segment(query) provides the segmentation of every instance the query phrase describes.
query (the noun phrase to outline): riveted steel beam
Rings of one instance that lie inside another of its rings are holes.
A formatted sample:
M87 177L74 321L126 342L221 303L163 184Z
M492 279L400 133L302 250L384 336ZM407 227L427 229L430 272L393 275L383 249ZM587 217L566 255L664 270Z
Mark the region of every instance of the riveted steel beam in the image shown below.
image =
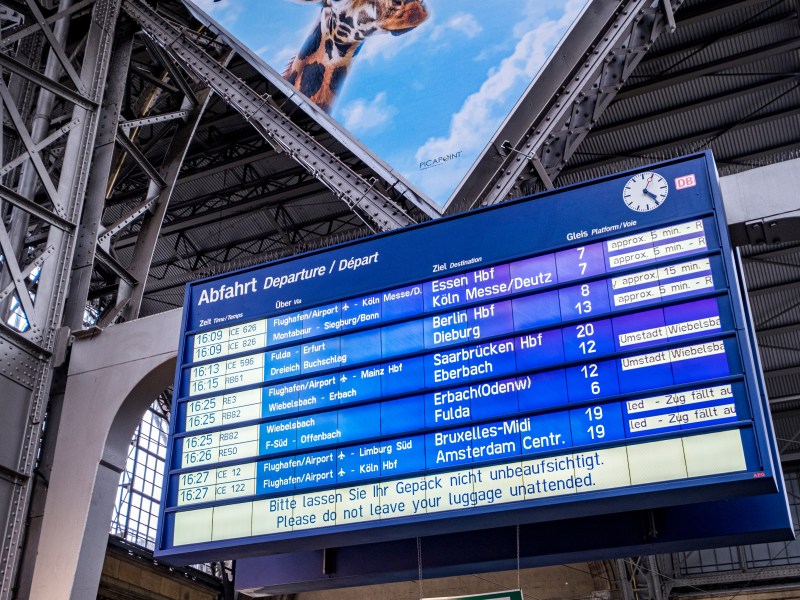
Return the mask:
M89 11L96 0L81 0L81 1L71 5L44 19L44 23L49 25L69 16L74 15L81 15ZM35 32L39 31L40 23L35 23L16 30L11 33L5 33L0 43L0 48L5 48Z
M118 131L116 138L117 142L122 146L149 178L160 187L164 187L166 184L156 168L151 164L144 154L123 131Z
M181 110L172 112L149 116L125 121L121 121L119 126L123 131L144 126L148 126L156 124L180 119L184 119L190 114L190 110Z
M0 52L0 66L4 69L26 79L58 96L86 109L92 109L97 106L89 99L77 92L63 85L56 82L37 71Z
M194 43L190 37L143 3L136 0L127 0L123 8L130 17L188 72L204 82L238 112L272 144L282 149L317 178L357 214L382 230L389 230L409 225L415 222L403 209L376 187L375 183L365 180L282 113L269 99L261 96Z
M683 0L672 0L668 6L660 0L628 0L613 4L591 3L559 50L561 54L552 58L536 81L537 91L552 90L553 96L532 98L520 102L519 108L500 130L497 145L486 150L477 165L446 208L447 213L461 212L477 205L491 205L522 194L522 184L531 179L547 182L540 174L543 170L550 180L554 180L654 42L669 24L668 13L672 14L681 4ZM597 20L606 22L601 32L597 34Z
M61 597L56 594L40 593L35 586L52 577L54 561L46 565L42 551L53 540L39 540L37 532L41 514L34 506L35 482L43 479L30 477L36 465L46 482L48 466L42 454L43 418L48 413L48 435L57 428L58 408L51 403L47 411L55 363L54 351L64 338L61 324L76 238L74 226L82 210L91 154L98 122L97 108L103 96L113 33L118 16L120 0L95 0L90 19L81 18L82 53L75 70L79 78L79 93L57 83L64 68L52 44L44 68L29 66L0 52L0 66L30 83L31 99L16 105L3 102L5 115L13 121L18 114L27 134L24 145L33 160L23 166L20 183L3 196L14 204L15 221L23 224L18 230L24 232L31 226L40 227L47 240L42 241L46 251L40 258L36 293L32 308L26 308L28 321L35 325L18 334L1 330L0 369L5 373L9 363L25 376L0 378L0 397L21 407L19 419L9 416L2 424L0 439L3 455L16 457L12 468L29 478L14 484L0 484L0 533L3 539L3 551L0 555L0 600L28 597ZM33 163L43 140L49 137L55 110L66 113L68 120L78 122L67 134L60 160L58 183L48 194L59 215L38 204ZM53 21L52 38L63 49L72 20L88 5L70 13L71 0L60 0L58 12L62 15ZM55 97L65 98L71 104L56 106ZM19 252L18 239L14 239L15 248L3 252ZM40 35L33 32L26 39L33 39ZM19 277L23 277L26 269L19 269ZM40 486L41 492L46 493L47 486Z

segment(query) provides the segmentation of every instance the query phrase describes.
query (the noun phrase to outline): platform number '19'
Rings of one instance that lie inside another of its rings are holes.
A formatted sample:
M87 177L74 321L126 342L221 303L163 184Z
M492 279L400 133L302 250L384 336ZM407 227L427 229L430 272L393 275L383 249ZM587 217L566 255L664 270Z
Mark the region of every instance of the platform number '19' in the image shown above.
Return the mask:
M592 423L587 430L592 440L601 439L605 437L605 429L604 425L598 422L603 419L603 410L601 406L597 406L593 407L588 407L584 412L587 416L589 421Z

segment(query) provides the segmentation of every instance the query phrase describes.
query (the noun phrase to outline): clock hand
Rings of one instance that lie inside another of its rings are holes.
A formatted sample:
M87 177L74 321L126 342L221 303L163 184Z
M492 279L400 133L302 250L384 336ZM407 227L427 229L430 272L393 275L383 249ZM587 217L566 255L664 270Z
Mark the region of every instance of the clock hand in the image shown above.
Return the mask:
M650 191L646 188L644 188L643 193L651 198L651 199L656 200L658 199L658 196L654 193Z

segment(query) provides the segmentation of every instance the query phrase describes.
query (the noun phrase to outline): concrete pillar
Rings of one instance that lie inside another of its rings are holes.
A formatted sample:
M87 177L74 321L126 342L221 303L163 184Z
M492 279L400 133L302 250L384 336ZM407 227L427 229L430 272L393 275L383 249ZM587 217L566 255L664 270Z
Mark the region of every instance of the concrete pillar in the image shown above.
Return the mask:
M101 573L119 476L125 468L128 448L134 431L149 405L173 380L180 325L180 311L176 310L109 328L76 340L73 346L61 422L57 438L53 467L42 525L41 542L37 552L30 597L52 600L83 600L96 597Z

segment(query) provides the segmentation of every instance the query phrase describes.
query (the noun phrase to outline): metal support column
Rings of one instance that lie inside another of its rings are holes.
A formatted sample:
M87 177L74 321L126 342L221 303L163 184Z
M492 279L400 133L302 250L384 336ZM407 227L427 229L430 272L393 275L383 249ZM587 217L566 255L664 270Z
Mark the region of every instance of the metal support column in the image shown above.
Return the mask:
M187 98L187 102L194 99L195 105L189 112L187 119L174 135L163 166L158 172L164 182L151 209L145 216L135 245L131 262L131 273L136 283L131 287L121 288L117 300L118 309L126 320L131 320L138 316L145 290L151 262L168 204L178 178L180 169L196 130L212 96L212 90L207 88ZM229 53L228 57L222 62L227 63L233 55ZM109 321L104 319L103 326Z
M37 175L41 183L32 192L44 189L44 194L24 196L21 189L0 185L0 196L26 214L17 223L36 224L40 232L36 237L46 240L28 248L26 241L26 260L38 263L38 276L35 286L25 274L30 265L20 263L5 227L0 225L4 268L9 269L24 318L24 325L15 330L0 322L0 395L3 399L5 416L0 426L0 470L6 475L0 479L0 531L3 541L0 563L0 600L14 597L14 581L19 567L20 549L24 537L33 477L52 376L53 355L58 353L57 341L75 242L76 223L81 212L98 118L97 107L103 96L113 33L119 9L119 0L96 0L88 28L82 23L86 34L78 80L68 77L66 83L50 79L29 67L19 68L4 54L3 66L39 87L39 94L57 94L67 105L67 115L78 124L70 129L64 146L57 183L41 162L33 135L34 117L50 127L50 114L33 115L21 113L9 94L5 94L3 110L28 152L26 171ZM31 36L44 36L62 69L66 52L53 32L46 33L47 20L41 20ZM69 2L64 0L60 7L65 24L55 27L65 27L71 14L65 10ZM30 11L39 15L38 7L29 2ZM19 235L24 240L28 232L27 226Z

